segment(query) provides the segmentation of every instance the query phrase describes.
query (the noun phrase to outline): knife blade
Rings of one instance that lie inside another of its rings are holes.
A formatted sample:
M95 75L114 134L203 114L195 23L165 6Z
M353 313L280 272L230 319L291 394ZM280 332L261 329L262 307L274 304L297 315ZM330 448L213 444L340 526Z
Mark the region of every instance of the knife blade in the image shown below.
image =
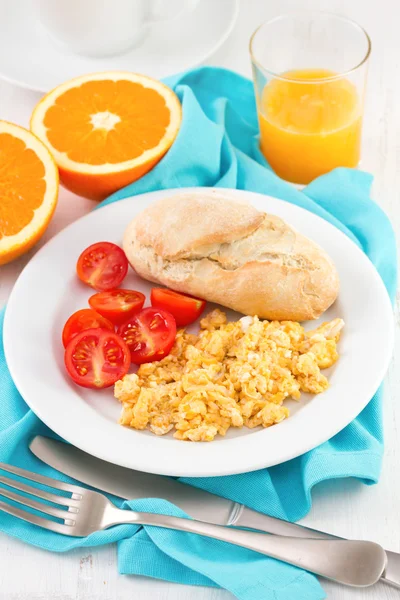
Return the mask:
M243 527L260 530L272 534L302 538L325 539L341 539L336 536L263 514L253 510L241 504L180 482L169 477L145 473L118 466L94 457L71 445L43 436L36 436L30 444L30 449L34 455L48 465L78 481L125 499L156 498L166 499L180 508L192 518L216 524ZM388 562L381 581L400 589L400 554L386 550Z

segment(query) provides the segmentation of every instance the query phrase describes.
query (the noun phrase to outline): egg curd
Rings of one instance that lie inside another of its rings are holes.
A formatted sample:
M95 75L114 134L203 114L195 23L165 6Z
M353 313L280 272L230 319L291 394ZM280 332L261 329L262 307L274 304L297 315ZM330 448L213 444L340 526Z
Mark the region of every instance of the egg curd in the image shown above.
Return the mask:
M318 395L329 387L328 380L320 371L332 366L338 359L337 345L344 322L338 318L307 333L298 322L260 320L256 317L244 317L236 322L228 322L225 314L217 308L200 321L200 332L196 335L179 330L172 352L161 361L140 365L137 374L129 374L115 384L115 396L123 405L120 424L140 430L147 429L157 435L163 435L173 430L175 439L194 441L212 441L218 435L225 435L230 427L268 427L280 422L289 416L289 409L283 404L286 398L300 399L302 391Z

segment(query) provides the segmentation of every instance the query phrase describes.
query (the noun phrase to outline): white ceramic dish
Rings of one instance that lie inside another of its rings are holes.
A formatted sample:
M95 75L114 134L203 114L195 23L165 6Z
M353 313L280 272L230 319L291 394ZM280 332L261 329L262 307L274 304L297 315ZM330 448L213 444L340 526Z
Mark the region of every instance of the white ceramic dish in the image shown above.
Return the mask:
M84 74L98 71L119 70L128 70L159 78L184 71L201 63L211 56L222 44L230 34L236 21L238 13L238 0L199 0L193 12L165 24L154 25L141 45L121 55L104 58L89 58L68 52L53 42L36 17L33 5L29 0L0 0L0 77L12 83L37 91L46 92L68 79Z
M291 416L280 424L267 429L231 429L225 438L217 438L213 443L193 443L174 440L171 436L157 437L152 434L121 427L117 423L121 405L114 399L112 390L92 391L75 386L64 371L61 332L66 319L76 310L86 306L91 290L79 282L75 273L76 260L82 250L90 244L103 239L119 243L128 222L151 202L175 192L168 190L132 197L94 211L67 227L40 249L21 274L10 296L5 318L4 337L6 359L16 386L33 411L53 430L74 445L100 458L129 468L168 475L193 476L218 476L250 471L278 464L298 456L327 440L347 425L366 406L384 377L391 355L393 340L393 320L390 302L380 277L370 261L356 245L332 225L311 213L281 200L255 193L231 190L232 194L248 200L258 208L278 215L325 248L335 261L341 278L341 291L338 301L323 315L323 321L341 316L346 323L339 349L341 357L329 374L331 385L328 391L315 397L304 395L300 403L290 402ZM148 297L152 284L141 279L131 271L124 282L124 287L142 290Z

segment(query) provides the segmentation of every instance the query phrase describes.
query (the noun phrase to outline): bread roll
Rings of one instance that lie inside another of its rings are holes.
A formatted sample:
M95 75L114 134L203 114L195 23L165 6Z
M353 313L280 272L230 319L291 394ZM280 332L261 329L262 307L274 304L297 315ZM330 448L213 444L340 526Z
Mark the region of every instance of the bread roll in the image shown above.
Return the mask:
M205 190L177 194L154 203L136 216L126 229L123 245L127 257L135 271L144 278L172 289L211 301L247 315L254 315L271 320L293 320L300 321L318 318L336 299L339 287L338 274L332 261L323 249L288 225L278 217L260 212L248 203L231 198L228 191Z

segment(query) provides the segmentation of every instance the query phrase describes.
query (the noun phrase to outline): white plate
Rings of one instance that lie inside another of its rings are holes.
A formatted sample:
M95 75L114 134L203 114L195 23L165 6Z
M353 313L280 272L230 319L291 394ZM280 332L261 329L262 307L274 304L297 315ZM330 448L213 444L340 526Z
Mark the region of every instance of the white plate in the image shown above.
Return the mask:
M29 0L0 0L0 77L11 82L36 91L46 92L68 79L84 74L98 71L119 70L128 70L159 78L184 71L201 63L211 56L222 44L230 34L236 21L238 12L238 0L200 0L192 13L163 24L154 25L142 45L122 55L104 58L89 58L70 53L55 45L36 18L33 3Z
M329 375L331 386L325 393L314 397L305 395L299 403L290 402L291 416L281 423L267 429L230 429L225 439L221 437L210 443L195 443L178 441L169 436L157 437L152 434L121 427L117 423L121 406L113 397L112 388L100 392L79 388L70 381L64 370L61 334L64 323L74 311L87 305L91 291L78 281L75 272L76 258L86 246L102 239L120 243L125 227L135 214L152 202L174 192L167 190L132 197L94 211L67 227L40 249L21 274L11 294L5 316L4 337L6 359L17 388L34 412L53 430L74 445L104 460L138 470L169 475L192 476L212 476L239 473L274 465L299 456L330 438L356 417L372 397L384 377L390 359L393 341L393 320L390 302L380 277L370 261L357 246L335 227L317 216L289 203L261 194L231 190L232 195L249 200L256 208L278 215L325 248L335 261L341 280L341 289L338 301L325 313L323 320L342 317L346 324L339 347L340 359ZM152 284L141 279L131 271L124 283L124 287L138 289L149 295Z

